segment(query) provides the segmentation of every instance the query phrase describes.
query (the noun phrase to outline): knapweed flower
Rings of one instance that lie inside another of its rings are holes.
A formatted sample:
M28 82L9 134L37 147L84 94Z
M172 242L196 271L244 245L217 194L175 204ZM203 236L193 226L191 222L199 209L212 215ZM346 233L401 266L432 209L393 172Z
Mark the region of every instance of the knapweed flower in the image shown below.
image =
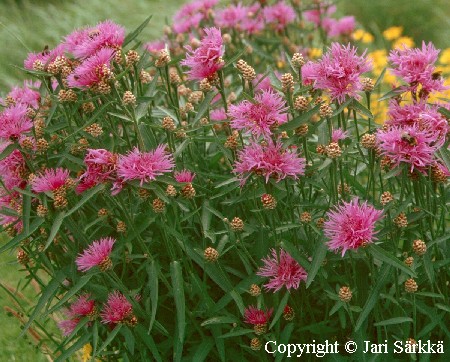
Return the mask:
M32 108L36 109L39 107L40 99L41 99L40 94L37 90L31 88L39 89L40 82L33 83L29 81L24 81L24 87L13 87L8 94L6 98L11 100L15 103L20 103Z
M322 4L317 9L307 10L303 12L303 15L306 20L313 23L317 25L320 25L322 20L323 19L330 16L331 15L336 12L336 6L334 5Z
M273 308L264 310L266 311L257 308L253 306L249 306L249 307L245 309L244 315L244 319L245 323L255 325L266 325L270 319L271 316L273 312Z
M114 77L111 68L111 62L115 51L109 48L103 48L90 57L86 59L77 67L75 69L73 73L68 76L68 83L69 87L78 88L87 88L95 86L101 83L106 83Z
M252 102L245 100L238 104L230 106L229 115L232 119L230 126L235 129L248 131L257 137L264 136L266 137L272 135L272 128L284 123L287 121L285 101L280 95L271 91L262 91L255 95L254 102Z
M0 138L7 140L12 139L16 140L22 135L28 132L32 129L33 125L32 121L28 118L27 113L27 105L19 103L3 110L0 114Z
M89 57L93 55L102 48L109 48L115 50L120 49L125 39L125 29L117 24L108 19L107 21L100 23L96 26L77 30L67 36L63 44L66 51L72 53L77 58L81 58L81 59Z
M184 169L186 170L179 171L174 173L174 177L177 182L182 183L192 183L192 182L196 175L192 172L188 170Z
M421 49L417 48L409 49L405 47L401 49L395 49L390 52L389 59L393 66L392 73L397 76L402 78L408 84L410 89L415 90L420 83L422 86L422 93L428 94L433 91L439 91L447 89L443 84L445 80L436 71L434 64L437 61L440 50L437 50L431 42L427 44L423 41Z
M350 35L353 31L355 27L355 18L352 16L346 16L339 19L334 19L330 18L328 19L324 19L324 26L327 31L329 37L338 37L342 35Z
M214 20L217 27L222 28L235 28L239 26L242 21L246 18L248 11L249 10L240 3L236 5L230 5L223 9L217 11L215 14Z
M57 190L66 185L66 183L69 177L69 171L62 168L55 169L46 169L43 173L38 175L33 179L31 183L31 187L33 191L38 193L49 192Z
M403 127L394 126L385 131L381 130L377 131L377 143L382 155L388 157L395 166L399 166L402 162L408 164L411 172L417 169L424 174L424 169L432 165L434 160L434 153L443 145L444 139L439 137L439 134L433 132L427 129L422 129L417 125L412 125Z
M73 319L63 320L57 323L59 328L62 332L63 336L68 336L74 331L80 320L79 318L75 318Z
M64 46L61 44L54 48L50 50L46 49L41 52L37 53L29 53L26 60L24 62L24 68L31 70L40 71L44 71L50 63L54 61L58 56L64 56Z
M119 156L117 171L118 176L124 181L136 180L140 180L140 185L142 186L144 182L149 182L156 179L156 177L165 173L171 172L174 167L175 167L172 155L167 153L165 149L166 145L163 144L158 146L155 150L148 152L142 152L135 148L126 155Z
M133 312L132 305L123 294L117 291L113 291L115 292L109 294L106 304L102 310L100 314L102 319L102 323L107 324L114 324L131 322L133 317L132 312Z
M233 172L238 174L241 184L244 185L248 177L253 173L263 176L267 183L272 176L277 182L287 177L291 177L295 179L304 174L305 166L305 159L298 156L295 151L283 149L281 142L274 143L272 140L268 140L265 145L263 145L253 142L238 153L238 157Z
M344 139L348 137L348 131L343 131L342 129L338 128L339 129L334 129L332 132L331 138L332 142L338 143L337 142Z
M302 68L302 78L306 84L311 84L316 89L329 90L332 100L336 99L340 104L345 101L346 96L360 98L359 93L363 88L360 78L362 74L371 70L371 65L364 53L361 57L357 55L357 49L351 45L345 46L338 43L332 43L331 47L327 53L323 55L322 59L317 62L308 62Z
M95 312L95 301L91 299L89 294L83 294L74 302L70 305L69 311L70 315L83 317L84 316L88 316L92 317Z
M270 281L263 286L268 290L272 289L276 292L285 286L288 290L292 288L296 290L299 286L301 281L306 281L307 275L306 271L283 249L280 250L279 255L275 249L271 249L271 255L266 258L262 259L264 266L258 270L257 275L270 278Z
M81 193L88 189L93 187L98 184L107 181L114 181L117 165L118 156L105 149L89 149L85 157L84 162L88 169L79 177L79 183L76 188L76 193Z
M181 64L190 68L190 69L187 73L190 80L194 80L213 79L217 72L219 70L223 68L224 64L222 57L225 51L220 29L215 28L205 28L204 30L206 34L201 41L201 45L195 50L189 46L185 46L188 53L186 55L186 59L181 62Z
M369 243L376 239L373 235L376 235L375 226L376 222L381 219L383 211L377 209L365 202L360 205L358 198L354 198L351 202L344 202L333 209L327 212L326 216L328 219L324 224L324 234L330 240L327 244L329 249L335 251L342 249L342 257L350 249L356 249Z
M187 3L180 8L178 12L174 15L173 20L173 29L175 33L187 33L198 28L201 21L209 16L211 8L217 4L218 0L196 0Z
M110 256L113 246L116 241L114 238L109 237L105 238L102 238L96 241L95 241L76 258L76 262L79 271L85 272L98 265L102 271L109 270L112 266L112 262Z
M0 161L0 176L4 184L4 186L7 190L11 190L15 187L23 188L25 186L25 182L23 178L26 170L26 164L22 154L19 150L14 150L12 153ZM0 145L0 152L2 152L10 143L8 142Z
M273 5L264 7L263 10L264 17L267 23L274 25L277 30L283 30L286 26L294 21L296 17L296 14L293 8L285 3L284 1L279 1Z

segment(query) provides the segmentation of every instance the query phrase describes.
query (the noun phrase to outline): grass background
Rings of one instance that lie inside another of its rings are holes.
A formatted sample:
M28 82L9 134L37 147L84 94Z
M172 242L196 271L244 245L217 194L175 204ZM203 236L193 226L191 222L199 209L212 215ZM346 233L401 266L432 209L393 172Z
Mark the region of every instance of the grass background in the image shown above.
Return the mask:
M81 26L94 24L105 19L110 19L125 26L128 31L132 30L148 16L153 15L151 22L140 38L145 41L157 38L162 34L162 27L177 9L183 1L169 0L90 0L86 1L64 0L1 0L0 5L0 40L3 45L0 55L0 93L6 93L9 88L23 78L23 74L14 65L22 66L28 52L42 50L46 44L53 48L64 35ZM392 25L403 25L405 34L413 37L418 45L422 40L433 41L438 48L450 47L450 7L447 0L397 0L393 2L389 0L340 0L338 6L340 14L354 14L359 22L375 34L379 34L383 30ZM0 361L40 362L48 360L39 354L28 338L18 338L20 331L19 323L4 313L3 307L10 303L5 292L0 289ZM5 253L0 256L0 281L17 287L19 278L24 274L19 274L15 255ZM24 292L30 299L37 300L33 288L27 288Z

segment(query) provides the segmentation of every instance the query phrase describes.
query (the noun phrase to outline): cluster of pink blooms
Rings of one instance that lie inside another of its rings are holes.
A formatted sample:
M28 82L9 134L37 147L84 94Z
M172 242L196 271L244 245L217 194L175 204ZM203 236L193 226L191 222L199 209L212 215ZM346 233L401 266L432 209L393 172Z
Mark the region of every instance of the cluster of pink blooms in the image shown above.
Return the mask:
M349 202L343 202L327 213L328 220L324 222L324 235L329 239L328 246L330 250L336 251L341 250L343 257L348 249L356 249L374 241L376 233L375 228L376 222L382 218L383 211L375 209L374 207L366 202L360 204L358 198L355 198Z
M332 43L331 48L323 55L322 59L316 62L307 62L302 68L302 76L304 84L311 84L314 89L319 89L329 91L332 99L342 103L346 100L346 97L360 98L359 94L363 88L361 81L362 74L371 70L371 64L365 56L365 52L362 56L357 55L357 49L349 44L347 46L337 43Z
M355 28L355 18L352 16L345 16L339 19L336 19L331 17L336 11L336 6L324 2L320 4L319 9L315 9L304 11L303 15L306 20L313 23L318 27L320 27L324 29L329 37L337 37L343 35L349 36Z
M63 320L58 323L58 327L62 330L64 336L70 335L74 330L80 321L84 317L92 317L95 315L96 311L95 301L91 299L89 294L82 294L76 301L72 303L65 313L68 318L67 320Z
M262 144L253 142L246 146L238 152L238 158L235 164L234 172L238 175L242 186L245 184L248 178L252 174L260 175L264 177L266 183L268 183L270 178L274 178L277 182L287 177L291 177L297 179L299 175L304 175L305 167L306 162L304 158L299 157L295 151L284 149L281 143L269 140Z
M435 64L439 52L430 42L427 46L424 42L422 48L393 50L389 58L394 67L391 71L409 84L403 88L411 92L413 103L402 104L397 100L390 101L389 108L387 126L377 132L377 143L382 155L388 158L395 167L405 163L412 174L416 170L423 174L427 174L431 166L437 166L446 174L450 174L446 167L438 161L435 154L444 144L450 129L447 119L438 111L439 107L449 108L444 104L428 104L427 100L431 92L446 89L443 85L443 79L439 76L435 76Z
M65 186L67 181L69 178L69 171L62 168L58 168L56 169L47 169L41 174L34 177L31 183L31 187L33 191L37 193L52 192L57 190Z
M84 159L84 162L86 166L86 171L80 176L78 184L76 188L76 193L81 193L103 182L111 181L115 181L116 177L117 160L118 156L105 149L89 149Z
M301 281L306 281L307 277L307 273L289 253L282 249L281 249L278 255L277 250L273 249L271 251L271 256L262 259L264 266L259 269L257 275L270 278L270 281L264 285L267 290L273 289L274 293L278 291L284 286L288 289L298 289Z
M89 270L94 267L99 266L107 260L109 260L110 255L113 247L116 241L114 238L108 237L106 238L102 238L94 242L76 258L75 262L76 262L79 271L85 272Z

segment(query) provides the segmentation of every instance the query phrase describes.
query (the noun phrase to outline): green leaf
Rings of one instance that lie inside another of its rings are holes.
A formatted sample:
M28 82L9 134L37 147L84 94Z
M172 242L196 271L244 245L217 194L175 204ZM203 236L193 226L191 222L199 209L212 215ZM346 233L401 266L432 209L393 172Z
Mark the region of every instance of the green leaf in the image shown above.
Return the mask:
M17 143L13 143L9 145L0 153L0 160L2 160L10 155L14 150L19 148L18 144Z
M379 298L380 292L383 287L387 282L390 276L391 272L391 266L383 266L379 275L377 281L370 294L365 304L361 313L356 321L355 332L359 330L368 317L370 313L376 304Z
M124 40L123 47L124 47L127 45L139 35L145 28L148 24L152 17L152 15L150 15L150 16L146 18L142 24L138 26L135 30L126 36Z
M4 252L4 251L15 247L22 241L34 233L45 220L44 218L36 218L30 226L29 228L29 232L27 233L23 232L17 235L6 244L1 247L0 249L0 253Z
M363 105L359 102L354 99L353 100L352 104L351 102L351 107L355 110L362 115L372 119L374 118L373 115L369 109L368 109Z
M61 362L68 361L71 356L77 351L81 349L85 344L87 344L91 336L90 334L83 334L78 340L60 355L56 358L55 362Z
M65 211L61 212L57 215L56 216L53 222L53 224L48 238L46 244L44 248L44 250L46 250L54 239L58 232L66 215Z
M306 289L310 286L314 279L322 264L327 252L327 247L326 243L319 241L319 245L316 246L316 250L315 251L310 269L308 270L308 274L306 284Z
M170 265L170 271L172 283L174 302L175 300L176 314L176 322L178 330L178 339L177 343L182 345L184 340L185 330L185 305L184 286L182 272L180 263L177 261L173 261Z
M202 323L201 324L202 327L209 325L220 324L228 324L237 323L240 321L234 316L216 316L218 317L213 317L206 320Z
M225 63L224 67L226 67L231 64L238 60L243 55L245 51L245 49L243 49L240 51L231 58Z
M220 336L219 338L227 338L239 336L249 334L255 333L253 329L238 329L234 331L232 331L230 332Z
M448 305L440 304L442 303L439 303L435 304L435 306L436 307L449 313L450 313L450 307Z
M394 266L394 267L403 271L409 275L413 277L416 277L416 273L409 267L407 266L402 262L390 253L386 251L377 245L373 244L371 244L368 248L369 252L371 253L373 257L390 265Z
M384 320L380 322L374 323L374 326L385 326L389 325L405 323L409 322L413 322L413 319L409 317L397 317L385 320Z
M209 92L205 97L201 104L200 104L196 115L194 119L193 124L196 124L203 116L211 104L212 99L216 96L217 93L213 92Z
M446 118L450 119L450 111L447 109L443 107L440 107L438 110L438 112L445 116Z
M103 190L106 186L104 184L100 184L96 186L83 193L83 196L79 202L72 208L67 212L66 216L68 216L72 214L76 211L88 201L95 195L99 192Z
M209 353L214 346L215 343L213 338L207 338L202 341L202 343L197 347L196 351L193 356L192 361L196 361L200 362L206 360L208 356Z
M314 114L318 113L319 107L320 109L320 104L319 104L315 106L315 107L290 121L280 126L279 129L281 131L285 131L292 130L298 127L302 124L308 121Z
M153 99L158 79L159 75L157 72L154 76L145 93L146 94L144 95L150 99L139 104L138 105L135 112L136 118L138 121L147 113L148 105L151 101Z
M108 334L108 336L103 343L99 349L98 349L96 357L97 356L113 341L113 340L121 329L123 325L121 324L117 324L113 331ZM94 355L93 357L95 357Z
M23 232L27 234L29 233L30 227L30 223L31 203L31 196L27 194L24 194L23 199L23 210L22 214L23 228ZM28 186L27 187L28 192L30 188L29 186Z
M374 88L376 88L381 82L384 77L384 76L386 72L387 68L385 67L380 74L374 85Z
M149 277L149 287L150 291L151 309L151 317L148 332L149 333L151 332L156 316L158 305L158 269L156 265L154 259L147 268L147 272Z
M400 86L396 88L395 88L392 90L383 95L382 97L377 100L380 101L388 99L393 98L405 92L404 86Z
M144 329L142 325L138 324L135 328L136 333L148 348L157 362L162 362L162 359L159 353L158 348L155 343L150 333L147 333Z
M269 331L274 326L279 319L283 313L284 309L287 304L290 294L289 292L285 292L285 294L282 300L281 301L278 305L277 310L269 327Z

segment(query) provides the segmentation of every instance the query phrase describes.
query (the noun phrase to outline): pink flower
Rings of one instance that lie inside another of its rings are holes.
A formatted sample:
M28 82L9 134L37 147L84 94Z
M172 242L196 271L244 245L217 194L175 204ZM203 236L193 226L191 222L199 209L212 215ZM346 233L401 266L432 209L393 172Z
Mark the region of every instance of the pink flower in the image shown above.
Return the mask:
M114 181L117 165L117 155L110 152L104 149L89 149L84 161L87 167L87 169L79 179L79 184L77 185L76 192L81 193L90 188L105 181Z
M54 191L64 186L69 178L69 171L62 168L58 168L56 169L47 169L41 174L37 176L32 180L31 185L33 191L39 193Z
M181 62L181 64L190 68L190 69L187 73L190 80L202 80L206 78L210 79L214 77L217 71L223 68L224 64L222 57L225 51L220 30L216 28L205 28L204 30L206 34L201 40L201 44L197 49L193 50L190 46L186 46L187 53L186 55L186 59Z
M86 58L93 55L102 48L110 48L116 50L122 47L125 37L125 29L110 20L100 23L96 26L77 30L65 38L64 46L66 50L78 58Z
M255 91L267 91L272 90L273 92L273 88L271 84L270 78L261 74L257 74L256 78L252 81Z
M174 15L173 20L173 28L175 33L187 33L198 28L201 21L208 18L210 14L210 10L217 4L218 0L196 0L188 3L182 6L178 12Z
M332 131L332 135L331 138L332 142L336 142L336 143L340 140L342 140L348 137L348 131L343 131L342 129L338 128L339 129L335 129Z
M117 291L113 291L115 292L109 294L106 304L100 314L102 318L102 323L107 324L115 324L120 323L129 319L132 315L132 305L123 294Z
M40 70L35 68L38 63L42 66L44 66L44 69L59 56L64 56L64 46L61 44L55 48L51 50L45 50L39 53L29 53L26 60L24 62L24 68L31 70Z
M330 37L337 37L343 35L350 35L354 31L355 27L355 18L352 16L346 16L337 20L335 19L324 19L328 21L324 24Z
M305 165L305 159L298 157L298 153L283 149L281 143L275 143L268 139L267 145L261 145L255 142L251 143L238 153L238 159L235 164L233 172L238 174L241 184L244 185L248 177L253 173L263 176L267 184L270 177L274 178L277 182L289 176L295 179L300 175L304 175Z
M153 54L157 54L160 51L166 48L166 43L163 41L160 40L151 42L145 44L144 47L147 51Z
M443 86L444 79L435 73L435 62L437 61L440 50L437 50L431 42L427 46L424 41L422 44L422 49L417 48L409 49L411 48L395 49L390 52L389 61L393 64L394 68L390 71L395 75L400 77L411 86L407 89L416 90L418 85L422 84L422 93L426 97L431 91L440 91L448 88Z
M12 99L17 103L21 103L28 107L36 109L39 107L40 97L41 99L39 92L33 89L31 87L38 89L40 85L40 82L33 83L29 81L24 81L24 87L13 87L11 91L8 93L7 97Z
M68 336L74 331L80 320L81 319L76 318L75 319L63 320L58 323L58 326L61 331L62 331L63 335L64 336Z
M4 109L0 116L0 138L7 140L12 139L16 140L22 135L28 132L32 129L33 125L32 121L28 118L27 113L27 105L19 103Z
M196 175L190 171L188 170L181 170L183 171L175 172L174 174L175 180L180 183L192 183L192 182Z
M118 176L124 180L122 181L136 180L134 179L140 180L141 187L144 182L149 182L157 178L155 177L171 171L175 167L172 155L168 154L165 150L166 145L161 144L155 150L148 152L141 152L136 148L135 148L125 156L120 156L119 158L117 172Z
M274 24L277 30L281 30L285 28L288 24L293 22L296 18L296 14L293 8L285 3L284 1L280 1L271 6L265 6L263 9L264 16L268 24L269 23Z
M338 43L332 43L331 47L321 60L315 63L311 62L306 63L302 68L302 77L306 84L313 84L313 88L327 90L329 91L333 100L336 99L340 104L345 101L346 96L360 98L358 92L362 90L362 85L360 79L361 75L371 69L371 65L365 56L365 52L362 56L357 56L357 49L349 44L347 47Z
M228 27L229 28L237 28L240 24L246 17L248 12L246 7L242 6L239 2L237 5L230 5L222 10L218 10L215 15L214 19L217 27L222 28Z
M358 198L354 198L351 202L344 202L328 212L326 216L328 219L324 224L324 234L330 240L327 244L329 249L335 251L342 249L342 257L350 249L355 249L377 239L373 236L378 232L374 231L376 222L381 219L383 212L364 202L361 206L359 203Z
M211 120L216 121L222 121L227 120L227 115L223 107L218 109L215 109L210 112L210 116Z
M399 166L402 162L410 165L410 172L413 172L416 167L420 172L425 173L424 169L431 165L434 160L434 154L443 144L445 138L439 138L439 134L434 133L426 129L422 129L417 125L400 127L394 126L385 131L379 130L377 134L377 142L383 156L388 156L395 166Z
M76 258L76 262L79 271L85 272L96 266L100 266L101 269L110 268L111 266L110 254L111 254L113 246L116 241L114 238L109 237L105 238L102 238L96 241L95 241Z
M267 324L273 312L273 309L267 309L266 311L258 309L257 308L253 306L248 306L250 307L246 308L244 313L245 323L251 324L254 325L263 325Z
M263 91L255 95L254 102L252 102L245 100L237 105L230 105L229 115L234 119L231 122L230 126L235 129L249 131L253 133L257 137L262 136L267 137L272 134L272 127L285 123L287 120L286 110L288 109L283 98L279 95L271 91Z
M112 78L111 61L115 51L108 48L103 48L90 57L86 59L77 67L75 69L73 73L69 75L68 80L69 87L80 88L88 88L103 82L107 82Z
M306 20L313 23L319 26L322 20L325 16L329 16L336 12L336 6L334 5L327 5L321 4L319 8L318 9L308 10L303 12L303 15Z
M249 34L249 35L258 33L262 31L265 27L265 23L263 13L260 9L261 7L259 3L254 3L256 4L251 5L246 8L247 12L246 18L241 22L240 27L243 31Z
M91 316L95 311L95 301L90 299L89 300L90 296L89 294L82 294L76 301L72 303L69 309L69 311L70 315L83 317L84 316Z
M15 187L24 188L26 183L22 176L26 168L26 164L21 152L16 149L9 155L0 161L0 176L3 180L4 186L7 190L11 190ZM5 143L0 146L0 152L4 150L10 143Z
M278 256L276 249L271 249L272 258L269 256L261 261L264 261L264 266L260 268L256 275L270 278L270 282L264 285L267 290L273 289L275 293L284 286L288 289L298 289L301 281L306 281L307 275L306 271L285 251L282 248Z

